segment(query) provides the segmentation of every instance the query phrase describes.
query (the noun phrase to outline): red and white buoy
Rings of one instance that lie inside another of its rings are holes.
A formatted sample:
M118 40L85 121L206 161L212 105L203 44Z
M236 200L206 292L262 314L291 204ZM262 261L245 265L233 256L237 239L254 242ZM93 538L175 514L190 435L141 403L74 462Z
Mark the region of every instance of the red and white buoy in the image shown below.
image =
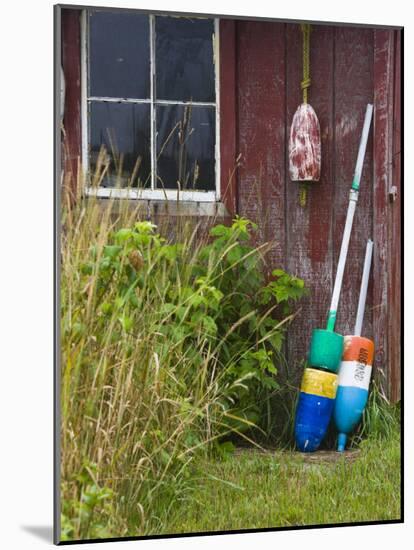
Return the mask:
M291 180L300 182L319 181L321 170L321 151L320 128L319 122L316 113L310 104L306 103L302 103L297 109L293 118L290 132L289 149L289 170Z
M291 181L303 182L300 195L300 202L303 207L306 203L306 191L305 182L319 181L321 172L321 144L320 125L316 113L312 107L308 102L308 89L311 85L310 72L310 24L302 24L301 26L303 37L303 79L301 83L301 87L303 94L303 102L297 109L293 118L290 131L289 146L289 170Z

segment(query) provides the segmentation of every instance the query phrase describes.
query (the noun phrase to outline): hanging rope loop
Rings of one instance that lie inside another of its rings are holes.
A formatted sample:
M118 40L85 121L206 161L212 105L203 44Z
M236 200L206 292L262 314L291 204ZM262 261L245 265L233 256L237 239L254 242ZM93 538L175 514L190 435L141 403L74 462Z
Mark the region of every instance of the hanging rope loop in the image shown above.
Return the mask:
M307 104L308 100L308 89L311 85L310 70L310 35L311 29L310 24L301 24L301 28L303 37L303 79L301 82L301 88L303 92L303 103Z

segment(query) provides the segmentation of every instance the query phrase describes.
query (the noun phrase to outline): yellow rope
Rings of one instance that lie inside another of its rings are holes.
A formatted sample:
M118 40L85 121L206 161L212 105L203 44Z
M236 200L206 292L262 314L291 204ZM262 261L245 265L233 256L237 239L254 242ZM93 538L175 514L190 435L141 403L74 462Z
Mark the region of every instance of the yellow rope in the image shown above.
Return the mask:
M310 70L310 35L311 29L310 24L301 24L301 27L303 39L303 79L301 82L301 87L303 94L303 103L307 104L308 100L308 89L311 85ZM306 207L307 199L307 187L306 183L301 183L299 190L299 203L302 208Z
M303 208L306 206L307 200L307 185L304 183L300 183L299 190L299 203L302 208Z
M301 83L301 88L303 92L303 103L307 104L308 96L308 89L311 85L310 70L310 35L311 29L310 24L301 24L301 28L303 37L303 79Z

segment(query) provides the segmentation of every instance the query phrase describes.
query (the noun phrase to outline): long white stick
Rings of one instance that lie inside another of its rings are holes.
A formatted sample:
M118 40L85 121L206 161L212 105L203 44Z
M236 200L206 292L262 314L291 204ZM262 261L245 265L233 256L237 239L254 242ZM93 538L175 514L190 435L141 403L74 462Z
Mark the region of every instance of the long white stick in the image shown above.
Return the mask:
M366 249L362 279L356 319L354 331L354 335L359 336L361 335L362 326L364 315L367 293L368 284L370 272L372 258L373 248L373 241L368 238Z
M341 247L338 263L334 287L330 308L327 326L328 330L334 330L336 316L342 284L348 250L350 237L353 221L356 205L358 198L358 191L351 190L350 194L350 198L344 231Z
M358 154L354 175L353 181L352 188L358 190L361 177L366 149L369 133L373 110L373 104L368 104L367 106L361 139Z
M363 129L361 137L352 186L350 193L349 203L344 231L339 258L333 293L329 313L327 325L327 330L334 330L339 299L343 278L353 220L356 204L358 200L358 193L363 164L369 132L372 116L373 106L369 103L366 110Z

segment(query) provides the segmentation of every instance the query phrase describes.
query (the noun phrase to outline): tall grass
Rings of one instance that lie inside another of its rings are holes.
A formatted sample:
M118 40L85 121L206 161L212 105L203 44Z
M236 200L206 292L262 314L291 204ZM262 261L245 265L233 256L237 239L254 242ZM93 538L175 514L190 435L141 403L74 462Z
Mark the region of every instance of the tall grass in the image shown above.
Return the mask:
M211 444L231 433L243 434L242 426L253 426L249 413L237 407L241 395L253 399L249 392L253 382L271 388L276 370L265 346L268 341L280 349L282 326L293 317L288 315L274 321L271 314L276 307L269 302L276 294L283 303L291 296L300 297L304 283L279 271L280 284L269 285L263 295L264 310L234 310L234 303L255 301L254 291L262 280L253 281L252 296L240 295L237 289L243 274L233 283L224 276L238 265L260 260L261 248L243 248L231 234L227 241L225 226L218 226L216 239L221 246L215 250L207 246L208 233L200 234L198 227L179 220L171 227L175 241L170 243L157 235L152 224L142 219L142 212L118 201L103 202L78 198L75 205L64 207L62 223L61 318L62 371L61 376L61 465L62 539L78 539L158 533L176 502L186 497L191 485L192 463L197 456L204 455ZM231 323L224 333L217 333L218 306L227 308ZM246 222L238 222L233 234L246 237ZM214 286L225 279L229 300ZM202 261L204 266L203 277L194 277ZM236 333L242 345L237 348ZM231 258L225 265L222 258Z
M169 508L185 489L185 472L194 456L190 449L197 444L196 435L201 428L207 441L217 414L218 384L211 374L209 352L191 382L191 391L187 386L193 367L183 348L183 342L168 343L158 329L166 315L161 306L168 301L167 273L157 270L159 296L156 300L144 285L136 299L143 301L132 320L133 328L123 317L116 284L109 284L104 303L99 303L98 273L94 272L85 279L81 268L89 261L91 243L95 246L96 266L102 258L109 234L118 226L133 227L137 213L123 210L114 221L111 204L102 212L98 202L90 200L88 206L81 202L75 210L68 210L63 220L62 267L62 375L61 396L62 418L61 463L63 511L67 538L93 538L99 536L121 536L126 533L139 535L157 531L164 518L160 514L168 515ZM109 489L105 497L88 506L87 493L98 492L103 488ZM177 283L185 288L189 273L184 266L177 275ZM188 265L197 251L197 245L191 246L191 234L188 243ZM155 256L145 268L145 273L150 274L158 260ZM104 312L106 304L115 304L113 311ZM201 329L198 336L201 346L204 338Z
M399 433L400 429L401 416L400 403L391 403L384 394L378 381L375 378L371 383L370 391L367 404L363 414L361 422L352 439L353 445L357 445L365 438L373 436L378 439L389 439L395 433Z

